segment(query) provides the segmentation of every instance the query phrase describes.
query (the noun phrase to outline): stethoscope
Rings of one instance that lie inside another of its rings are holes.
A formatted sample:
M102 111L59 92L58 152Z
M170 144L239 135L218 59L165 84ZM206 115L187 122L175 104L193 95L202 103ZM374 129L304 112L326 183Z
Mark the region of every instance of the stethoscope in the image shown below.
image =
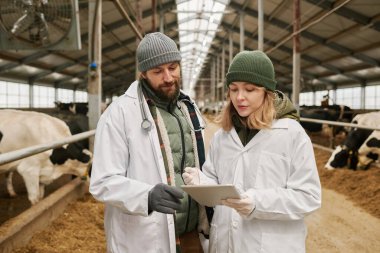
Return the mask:
M152 122L148 120L148 119L143 102L144 101L143 96L142 85L139 81L138 86L138 97L140 108L142 115L142 117L141 128L146 131L150 131L152 127ZM206 128L207 124L198 108L195 105L194 107L200 117L202 121L203 126L200 126L199 129L194 129L193 125L189 122L188 123L188 119L185 115L185 118L187 122L190 127L194 132L198 132L201 131ZM187 99L184 99L180 101L187 101L193 104L195 103ZM181 105L177 101L177 105L179 109L181 109Z
M138 85L138 96L140 108L142 115L142 119L143 119L141 123L141 128L146 131L148 131L151 129L152 125L152 123L148 120L145 109L143 102L143 95L142 86L140 82Z

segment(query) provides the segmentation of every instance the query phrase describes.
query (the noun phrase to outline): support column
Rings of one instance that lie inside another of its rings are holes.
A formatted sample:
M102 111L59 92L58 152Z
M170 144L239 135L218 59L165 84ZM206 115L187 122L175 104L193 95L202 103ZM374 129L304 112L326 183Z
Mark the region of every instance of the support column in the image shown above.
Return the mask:
M58 101L58 86L56 82L54 84L54 101Z
M159 18L160 24L159 31L162 33L164 33L164 14L162 10L160 10L160 14Z
M300 4L299 0L293 0L293 34L294 32L293 39L293 84L292 101L295 106L298 111L299 109L299 103L300 81L300 36L296 33L299 31L300 27Z
M333 104L336 104L337 100L337 87L335 84L333 87L332 94L333 92L332 100Z
M220 99L219 92L220 84L219 86L220 80L220 57L218 54L216 57L216 103L218 104Z
M29 80L29 108L34 108L34 99L33 101L34 95L34 82L33 82Z
M102 16L102 1L99 1L97 6L96 0L89 0L89 6L88 4L89 12L89 33L89 65L88 84L87 88L88 92L88 104L89 110L88 114L89 122L89 129L95 129L101 113L102 79L101 70L102 60L101 56L102 44L102 36L101 38L102 30L102 22L101 24ZM89 139L90 150L93 152L94 138L92 135ZM93 19L96 14L96 20Z
M361 86L361 93L360 104L360 108L358 109L368 109L366 108L365 107L366 97L365 86L363 83Z
M211 78L210 76L211 82L210 89L211 95L210 93L211 97L210 102L213 103L215 102L215 60L213 57L211 60Z
M244 49L244 29L245 31L244 24L244 12L240 12L240 51L243 51Z
M225 45L223 42L222 49L222 73L221 75L222 79L221 77L222 85L222 97L221 95L222 104L224 107L225 97Z
M77 88L75 87L73 91L73 100L72 100L74 103L77 102L76 99L76 92Z
M156 0L152 0L152 11L153 9L152 16L152 32L155 32L156 30L156 13L157 11Z
M201 81L200 86L201 84L200 89L200 91L202 103L203 105L201 106L205 106L205 96L206 98L205 93L205 87L204 89L205 85L205 82L203 81Z
M142 22L142 10L140 5L140 1L136 1L136 26L138 31L142 34L145 34L143 33ZM139 76L137 56L136 54L135 65L136 65L135 78L137 81L139 77ZM137 35L136 37L136 45L140 45L139 44L142 39L142 36L140 39Z
M264 39L264 6L263 0L258 0L258 50L263 51L264 51L264 42L263 37Z
M233 56L233 42L232 33L233 33L230 29L229 34L229 66L232 62Z

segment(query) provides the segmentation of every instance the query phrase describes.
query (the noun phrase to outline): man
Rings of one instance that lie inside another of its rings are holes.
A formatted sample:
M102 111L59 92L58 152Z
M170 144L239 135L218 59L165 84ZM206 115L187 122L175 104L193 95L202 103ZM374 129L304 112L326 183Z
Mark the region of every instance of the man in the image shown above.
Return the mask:
M138 68L141 73L140 79L131 84L126 93L113 102L102 115L98 124L95 139L94 156L90 186L90 191L96 199L105 203L105 229L107 240L107 251L115 253L135 252L154 253L161 252L165 253L186 252L203 252L198 238L204 239L203 234L198 235L197 230L202 233L208 233L206 212L178 187L184 183L181 175L185 167L194 166L200 168L204 161L204 148L200 123L194 103L180 91L180 66L181 56L174 41L162 33L152 33L146 35L140 43L137 49Z

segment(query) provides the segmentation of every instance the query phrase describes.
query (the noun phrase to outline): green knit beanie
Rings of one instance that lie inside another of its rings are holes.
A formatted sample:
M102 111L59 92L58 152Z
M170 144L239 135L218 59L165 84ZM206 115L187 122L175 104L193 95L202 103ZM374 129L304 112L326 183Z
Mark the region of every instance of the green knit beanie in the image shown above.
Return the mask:
M176 42L164 34L159 32L146 34L145 36L138 45L136 53L139 71L143 72L163 64L174 62L180 62L182 57L180 52L177 47Z
M252 84L264 87L269 90L274 91L276 87L276 84L274 68L272 63L268 56L264 52L257 50L253 51L243 51L239 53L234 57L226 75L226 84L227 88L233 81L253 83Z

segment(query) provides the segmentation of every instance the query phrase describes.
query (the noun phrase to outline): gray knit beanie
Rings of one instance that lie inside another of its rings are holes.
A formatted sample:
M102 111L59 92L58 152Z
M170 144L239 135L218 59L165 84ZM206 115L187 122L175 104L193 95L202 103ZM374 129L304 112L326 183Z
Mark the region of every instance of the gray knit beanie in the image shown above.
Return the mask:
M180 53L175 42L170 38L164 34L159 32L152 33L146 34L139 44L137 50L136 55L137 53L138 68L140 72L143 72L158 66L164 64L172 62L179 62L182 58Z
M276 87L276 84L274 68L272 63L268 56L262 51L257 50L255 51L243 51L239 53L234 57L226 75L226 82L227 88L232 82L236 81L252 83L253 84L264 87L269 90L274 91Z

